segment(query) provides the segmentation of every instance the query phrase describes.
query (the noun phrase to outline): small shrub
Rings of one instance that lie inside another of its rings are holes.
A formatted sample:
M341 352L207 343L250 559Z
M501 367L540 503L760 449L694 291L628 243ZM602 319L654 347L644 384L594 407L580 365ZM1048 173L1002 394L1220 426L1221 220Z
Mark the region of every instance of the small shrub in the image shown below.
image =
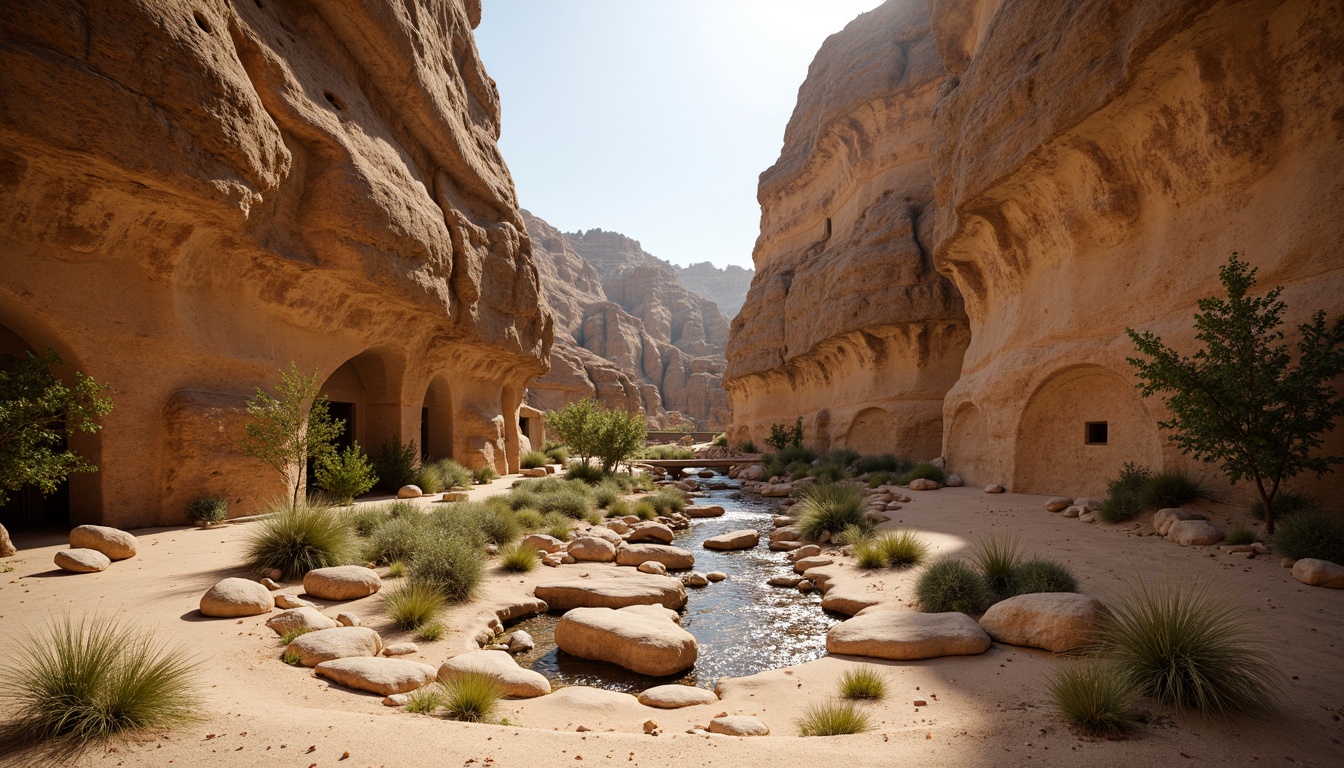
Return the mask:
M753 441L748 440L739 446L739 451L748 454L754 454L758 453L757 447Z
M196 692L196 665L183 650L168 647L147 630L135 630L99 614L76 619L66 616L51 619L43 629L26 634L19 642L6 645L5 664L0 669L0 699L7 700L7 714L11 715L1 735L20 743L58 742L76 747L132 730L168 726L195 718L200 702Z
M449 682L444 684L444 698L443 707L447 715L452 719L469 722L484 722L493 714L503 694L501 687L494 679L477 673L464 673L455 677Z
M436 511L434 518L448 535L455 535L471 541L501 545L507 544L517 538L521 531L516 515L505 507L501 508L489 503L457 503L444 510Z
M876 541L869 540L856 545L854 552L857 566L864 569L877 569L886 566L886 556L881 547Z
M841 678L839 689L839 695L847 699L870 700L879 700L885 698L887 691L887 677L875 668L866 665L853 670L847 671Z
M1001 537L994 535L979 539L974 544L972 559L995 596L1001 599L1012 594L1012 583L1014 574L1021 562L1021 548L1019 540L1015 535L1009 534Z
M1294 491L1280 491L1273 500L1274 517L1277 523L1291 516L1303 511L1318 511L1318 506L1314 500L1305 494ZM1249 509L1250 516L1257 520L1264 520L1264 505L1258 498Z
M621 517L631 514L631 503L623 499L617 499L609 504L606 508L605 514L606 518Z
M559 513L551 513L545 516L546 534L563 541L567 541L573 528L573 520L567 516Z
M683 511L687 505L687 498L680 490L666 486L646 500L659 515L669 515Z
M445 601L444 595L432 586L411 581L385 594L384 608L394 626L403 630L414 630L432 621L443 606Z
M291 666L298 666L302 659L301 653L295 650L286 649L282 654L282 662Z
M403 486L414 483L420 460L419 449L413 441L403 444L394 438L390 438L377 446L371 456L374 473L379 480L379 487L394 493Z
M1046 559L1034 558L1022 563L1013 570L1009 582L1009 590L1004 597L1033 593L1058 592L1077 592L1077 581L1071 571L1063 565Z
M872 538L872 534L871 529L852 524L845 527L840 533L835 535L832 540L835 543L841 545L857 545L867 541Z
M389 578L400 578L405 576L407 571L405 563L399 560L388 563L388 574Z
M228 502L220 496L205 496L196 498L188 504L187 514L190 521L200 526L205 527L222 523L228 520Z
M435 620L422 625L416 629L417 638L425 642L432 642L441 638L444 632L444 625L439 621Z
M1087 734L1094 736L1112 736L1122 732L1130 725L1131 707L1135 698L1135 691L1128 676L1111 664L1092 661L1062 666L1048 684L1048 691L1055 705L1069 722Z
M314 630L308 627L297 627L284 632L280 638L281 644L287 646L297 638Z
M334 496L342 505L350 506L355 498L368 492L376 485L378 479L370 462L361 449L357 441L353 445L343 450L332 450L317 457L314 463L316 485Z
M434 683L417 689L409 694L405 708L408 712L419 714L432 714L444 704L445 699L444 688L441 683Z
M636 503L630 513L644 521L653 520L659 515L653 505L647 501L641 501Z
M1240 546L1249 545L1255 543L1257 539L1257 535L1255 531L1246 525L1241 525L1228 532L1225 541L1228 545Z
M434 465L424 465L418 469L414 477L413 484L420 488L425 494L433 494L441 492L445 489L443 477Z
M595 510L591 510L585 515L584 520L592 526L599 526L603 524L604 519L601 513Z
M611 504L620 499L624 492L620 485L614 482L604 481L594 488L593 495L593 501L599 509L607 509Z
M911 470L913 466L911 462L898 458L891 454L881 454L879 455L868 455L862 456L853 462L853 467L858 474L887 473L897 475Z
M886 564L892 567L906 567L920 564L926 559L928 552L928 545L911 530L900 530L895 532L885 533L875 540Z
M1114 661L1139 693L1168 705L1196 710L1202 714L1222 714L1251 708L1274 698L1279 681L1275 674L1276 664L1268 649L1254 633L1249 613L1235 604L1215 597L1202 587L1182 584L1153 585L1141 580L1129 593L1111 605L1113 620L1101 637L1100 653Z
M303 503L291 507L286 501L279 504L279 510L258 524L245 543L245 558L248 566L259 573L278 568L286 579L298 578L311 569L347 564L355 558L357 542L353 531L345 517L328 507Z
M926 462L917 464L897 477L897 484L907 485L917 479L925 479L932 480L941 484L946 482L946 475L944 471L931 463Z
M476 484L487 484L498 478L499 476L495 469L491 466L485 465L472 472L472 478Z
M410 562L419 543L427 534L429 527L428 517L418 514L413 516L390 518L370 534L364 548L363 558L367 561L386 564L396 561Z
M774 458L786 465L799 463L809 465L818 458L817 454L813 451L799 445L791 445L777 451Z
M381 507L375 505L365 504L357 507L346 513L346 518L349 524L356 534L361 537L369 537L389 519Z
M471 487L475 478L474 473L461 464L449 459L435 461L432 466L440 479L443 489L451 489L456 488L467 489Z
M596 465L587 464L581 461L572 461L568 465L564 476L566 480L576 480L595 485L603 480L606 475L600 467Z
M421 507L415 503L408 500L394 500L383 507L387 516L392 519L395 519L410 516L414 516L418 517L422 516Z
M916 593L923 611L932 613L947 612L958 612L973 614L982 613L992 600L992 594L979 573L961 561L953 559L941 559L928 566L917 580Z
M1279 518L1277 512L1278 527L1271 541L1280 555L1295 559L1316 558L1339 564L1344 564L1344 522L1323 512L1305 510L1285 518Z
M1198 499L1208 498L1208 490L1204 481L1182 468L1170 468L1152 474L1145 479L1142 485L1141 497L1144 508L1155 509L1183 506Z
M822 534L828 532L834 535L851 525L866 529L872 528L872 523L865 517L865 501L862 491L850 485L816 484L804 487L797 527L806 540L818 541Z
M794 426L790 427L782 423L771 424L770 435L765 441L768 446L778 452L782 451L789 447L801 447L803 436L802 418L799 416Z
M1108 482L1106 497L1098 514L1103 522L1114 524L1129 521L1146 509L1144 488L1151 475L1148 469L1130 462L1124 465L1118 477Z
M871 718L851 702L840 702L809 705L797 723L799 735L804 737L815 736L830 736L856 734L871 730Z
M520 460L520 467L526 469L537 469L544 468L548 463L548 458L546 454L539 451L531 451L523 455Z
M570 453L568 449L562 446L546 449L545 456L550 462L564 466L569 463Z
M729 443L726 433L721 433L715 437L712 444L717 447L728 447Z
M542 513L534 509L529 509L525 508L515 512L515 520L522 529L531 531L543 527L545 524Z
M829 454L826 458L826 463L837 466L844 467L852 467L862 458L862 454L856 451L848 449L836 449Z
M876 472L869 474L867 483L870 488L876 488L886 485L898 485L899 474L890 472Z
M539 563L538 552L530 547L513 544L501 549L499 554L501 567L506 570L516 572L527 572L533 570Z
M694 452L688 448L671 444L645 446L635 454L635 458L642 459L667 460L687 460L695 458Z
M467 599L479 584L482 575L483 565L481 555L471 543L455 537L428 538L417 546L409 571L409 582L436 589L447 601L458 602Z
M538 508L545 513L557 512L565 515L573 519L584 519L591 508L591 502L588 496L581 491L571 487L563 489L557 492L541 496L538 500Z

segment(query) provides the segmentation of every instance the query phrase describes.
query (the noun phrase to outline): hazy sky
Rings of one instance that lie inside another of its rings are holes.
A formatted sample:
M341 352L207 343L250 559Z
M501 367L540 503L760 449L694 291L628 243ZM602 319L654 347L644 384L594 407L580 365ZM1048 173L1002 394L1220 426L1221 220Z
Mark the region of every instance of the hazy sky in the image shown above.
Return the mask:
M809 64L824 39L882 0L483 0L483 19L475 35L487 70L498 83L503 106L502 151L514 177L521 205L565 232L599 227L635 237L652 255L680 264L703 261L749 267L760 215L755 193L759 174L778 159L784 131Z

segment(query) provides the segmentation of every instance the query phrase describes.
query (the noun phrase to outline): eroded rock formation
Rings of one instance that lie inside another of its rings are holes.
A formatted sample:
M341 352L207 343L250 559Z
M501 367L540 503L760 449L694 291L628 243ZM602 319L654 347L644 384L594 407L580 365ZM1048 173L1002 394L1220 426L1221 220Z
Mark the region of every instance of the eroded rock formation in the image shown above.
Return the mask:
M726 386L733 406L732 440L762 442L772 423L804 419L806 443L823 450L842 447L923 457L939 454L943 396L956 380L968 334L961 299L952 284L934 270L928 245L931 232L933 184L928 162L933 104L944 75L930 31L927 10L919 3L891 2L861 16L822 45L803 84L778 163L761 175L762 227L754 254L757 271L742 311L733 321Z
M524 217L541 275L542 289L555 313L555 340L550 373L529 385L529 403L548 410L582 397L596 397L607 406L643 411L654 426L685 417L704 427L721 427L727 423L727 398L720 384L724 368L723 349L727 335L727 321L713 303L683 287L670 266L642 251L638 242L619 234L594 230L584 233L563 233L525 210Z
M755 271L734 265L719 267L707 261L691 264L684 267L672 265L673 270L679 281L692 292L713 301L724 315L730 320L738 314L744 302Z
M250 513L281 491L277 473L240 453L244 402L256 386L270 387L289 363L327 378L325 389L365 448L390 438L423 442L429 453L502 470L516 466L519 443L517 414L526 380L545 371L552 335L510 176L496 147L500 117L497 91L478 58L471 32L481 14L479 0L421 0L399 4L238 2L186 3L179 0L90 0L15 4L0 19L0 276L0 322L6 350L57 348L69 365L111 386L115 406L99 436L71 441L102 469L71 482L71 518L130 526L182 522L187 501L210 493L227 497L235 514Z

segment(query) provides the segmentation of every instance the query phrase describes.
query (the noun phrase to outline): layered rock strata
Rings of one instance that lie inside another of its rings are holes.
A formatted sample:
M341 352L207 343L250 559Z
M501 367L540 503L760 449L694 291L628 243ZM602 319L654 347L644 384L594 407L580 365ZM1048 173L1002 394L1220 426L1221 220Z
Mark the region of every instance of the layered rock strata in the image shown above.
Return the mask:
M683 266L671 265L678 280L690 291L715 303L721 312L730 320L738 314L744 302L755 272L735 265L719 267L709 262L701 262Z
M504 471L517 467L518 413L526 381L546 370L552 334L510 176L497 149L499 98L477 55L471 30L479 22L480 0L421 0L398 4L185 3L180 0L89 0L15 5L0 17L0 249L0 352L56 348L69 366L111 386L115 407L97 436L74 435L71 443L101 469L74 477L69 495L72 520L133 526L184 522L187 501L207 493L227 497L234 514L249 514L282 491L277 472L240 452L246 400L257 387L272 387L292 361L303 374L317 371L355 439L367 448L387 439L415 440L431 454Z
M950 282L934 271L930 250L933 186L929 163L933 107L944 76L923 3L889 2L859 18L824 43L803 83L778 162L761 176L759 198L762 208L761 232L753 255L757 270L745 303L732 325L726 382L733 412L731 439L761 445L772 424L803 418L806 443L823 451L841 447L927 458L940 453L943 396L956 380L968 335L961 297Z

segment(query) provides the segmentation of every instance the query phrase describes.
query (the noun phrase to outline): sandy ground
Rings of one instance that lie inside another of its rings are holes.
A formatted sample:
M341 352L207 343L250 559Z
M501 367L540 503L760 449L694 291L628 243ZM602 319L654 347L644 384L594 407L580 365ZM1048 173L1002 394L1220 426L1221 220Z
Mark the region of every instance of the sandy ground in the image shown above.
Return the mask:
M996 644L985 655L896 664L835 657L726 682L719 703L671 711L646 708L621 695L558 695L504 703L499 712L512 726L463 724L383 707L379 697L346 690L279 661L280 644L261 618L205 619L196 610L199 598L217 579L236 574L248 523L207 530L184 528L139 530L140 554L99 574L73 575L54 570L52 555L65 543L53 537L15 536L20 555L1 562L0 650L53 613L100 611L152 629L161 637L197 653L206 712L196 723L84 755L77 764L93 766L548 766L569 764L639 766L891 766L911 761L944 766L1254 764L1344 766L1344 591L1305 587L1293 580L1274 558L1249 560L1212 549L1186 549L1145 533L1149 522L1113 527L1084 524L1043 511L1044 496L984 495L977 488L918 493L887 527L912 526L928 533L940 552L965 552L974 536L990 531L1016 531L1029 550L1065 562L1079 574L1083 591L1107 600L1137 575L1205 580L1248 608L1280 651L1283 691L1277 706L1259 714L1211 720L1179 712L1114 741L1079 738L1052 712L1045 690L1046 677L1063 661L1045 652ZM891 696L868 707L878 726L870 733L844 737L798 739L793 722L807 705L833 696L839 676L859 662L880 665L891 678ZM446 656L469 647L495 607L524 596L534 584L608 567L584 564L517 575L492 569L479 597L446 617L453 630L412 657L437 666ZM743 738L685 734L721 712L758 715L773 728L769 738ZM912 601L910 573L857 571L842 564L837 579L858 584L892 602ZM356 613L391 642L410 638L387 627L377 595L339 605ZM1211 506L1205 509L1226 523L1240 512ZM660 736L643 735L640 726L650 718L660 724ZM503 490L514 478L503 478L474 496Z

